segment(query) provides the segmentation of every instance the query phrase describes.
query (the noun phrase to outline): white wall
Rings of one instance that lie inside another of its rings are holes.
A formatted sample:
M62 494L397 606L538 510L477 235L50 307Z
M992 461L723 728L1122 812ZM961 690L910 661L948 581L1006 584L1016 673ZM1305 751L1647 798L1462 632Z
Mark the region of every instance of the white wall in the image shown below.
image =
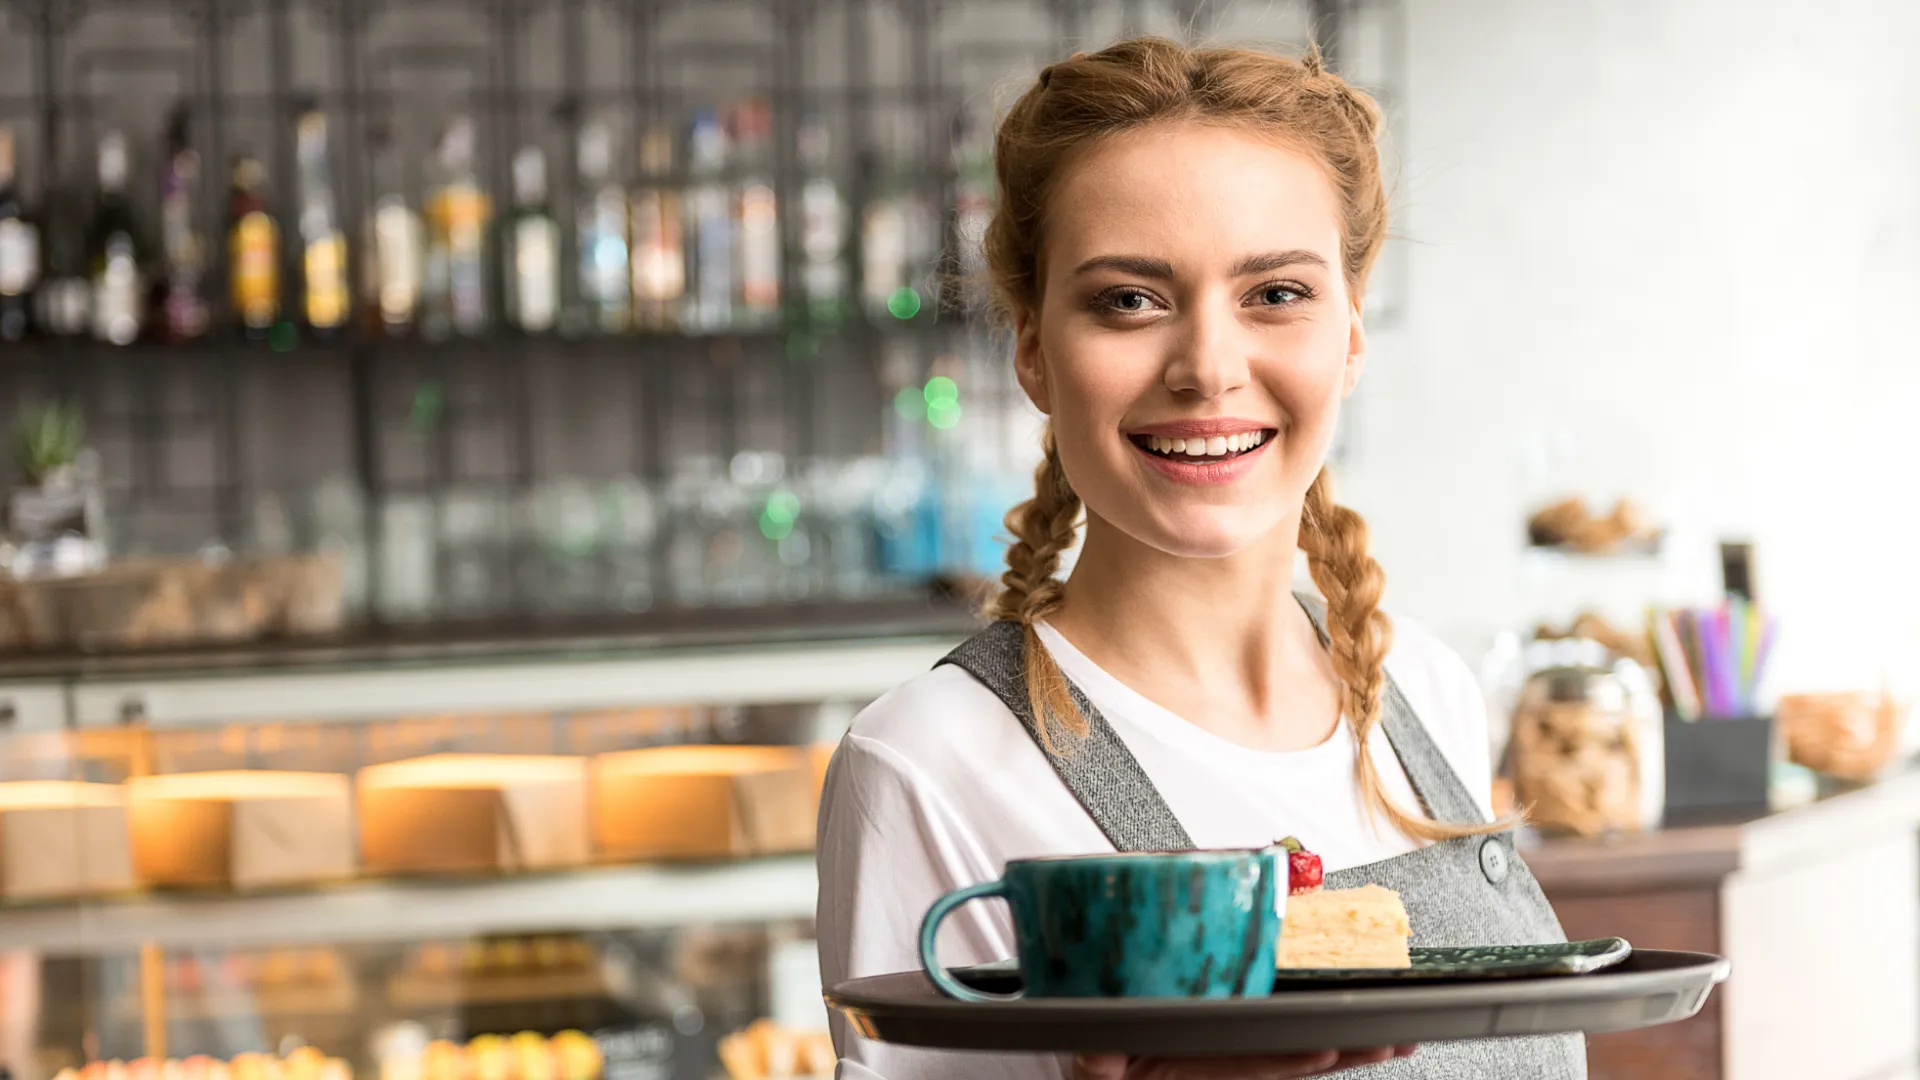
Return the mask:
M1410 241L1403 322L1375 335L1371 371L1356 410L1342 496L1368 514L1395 604L1473 655L1491 633L1592 598L1628 616L1650 599L1703 599L1717 587L1717 537L1752 538L1763 596L1791 622L1777 672L1783 686L1875 681L1887 667L1920 689L1920 362L1920 68L1909 51L1920 35L1920 6L1900 0L1836 0L1813 6L1781 0L1409 0L1398 231ZM1661 564L1556 570L1522 554L1524 515L1546 489L1527 468L1554 439L1572 452L1554 474L1566 487L1604 497L1627 493L1659 510L1675 539Z

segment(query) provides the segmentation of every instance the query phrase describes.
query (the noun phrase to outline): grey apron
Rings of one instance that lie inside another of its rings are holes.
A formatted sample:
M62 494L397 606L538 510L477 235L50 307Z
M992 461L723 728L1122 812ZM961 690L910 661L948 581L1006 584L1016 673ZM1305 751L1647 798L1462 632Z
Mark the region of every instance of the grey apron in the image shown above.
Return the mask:
M1327 875L1326 887L1339 888L1377 883L1399 892L1413 916L1413 944L1427 946L1560 942L1566 936L1536 881L1514 849L1511 832L1436 843L1401 856ZM1071 755L1047 755L1060 778L1119 852L1192 850L1193 842L1118 735L1071 682L1068 689L1091 729ZM1571 1035L1440 1043L1423 1046L1414 1057L1339 1073L1369 1080L1404 1078L1445 1080L1582 1080L1587 1075L1583 1037ZM1487 820L1389 676L1383 698L1382 728L1428 814L1439 821L1477 824ZM1039 741L1024 681L1024 631L1017 623L998 622L968 640L939 662L959 666L992 690ZM1325 643L1324 609L1315 599L1299 598Z

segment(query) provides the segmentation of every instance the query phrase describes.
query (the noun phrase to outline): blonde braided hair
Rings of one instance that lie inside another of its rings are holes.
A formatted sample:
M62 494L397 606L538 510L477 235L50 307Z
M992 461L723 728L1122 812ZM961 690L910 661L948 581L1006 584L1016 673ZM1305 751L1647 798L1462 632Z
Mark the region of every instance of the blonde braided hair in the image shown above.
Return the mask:
M1034 625L1062 607L1065 589L1057 576L1061 554L1074 542L1081 501L1067 481L1050 428L1043 435L1043 458L1035 472L1035 496L1011 509L1004 521L1015 541L1009 546L1001 591L987 604L988 617L1020 623L1024 627L1026 686L1041 739L1049 753L1069 752L1052 737L1056 725L1077 738L1088 733L1087 722L1071 699L1066 678L1039 637Z
M1351 295L1360 296L1386 233L1387 201L1376 142L1382 115L1372 100L1326 69L1316 48L1300 59L1241 48L1194 49L1162 38L1141 38L1049 65L1012 106L996 133L995 166L1000 199L985 237L985 255L1001 314L1039 309L1040 264L1048 198L1073 153L1105 138L1153 123L1192 121L1231 125L1282 140L1321 161L1340 199L1343 273ZM1380 720L1392 626L1379 607L1385 576L1368 552L1367 526L1357 513L1334 502L1324 469L1306 492L1299 541L1314 580L1327 602L1328 647L1357 746L1355 772L1363 804L1415 839L1440 840L1495 831L1508 824L1466 825L1440 822L1398 806L1388 797L1367 745ZM1061 553L1074 541L1081 502L1070 486L1049 430L1033 496L1005 518L1013 537L1000 592L987 606L987 614L1025 627L1026 689L1047 751L1063 752L1053 730L1083 737L1088 724L1072 701L1066 680L1033 627L1062 605L1065 592L1056 577Z

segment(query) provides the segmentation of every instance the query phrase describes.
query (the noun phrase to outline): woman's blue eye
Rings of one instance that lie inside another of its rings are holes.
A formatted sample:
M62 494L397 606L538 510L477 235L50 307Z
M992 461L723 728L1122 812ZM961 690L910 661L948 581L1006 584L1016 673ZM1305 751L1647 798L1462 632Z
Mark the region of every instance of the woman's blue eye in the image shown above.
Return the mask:
M1148 301L1144 294L1136 292L1124 292L1116 295L1112 298L1112 305L1118 310L1131 312L1145 310Z
M1282 305L1296 301L1301 298L1301 294L1296 290L1290 287L1281 285L1270 285L1262 289L1261 294L1263 302L1274 305Z

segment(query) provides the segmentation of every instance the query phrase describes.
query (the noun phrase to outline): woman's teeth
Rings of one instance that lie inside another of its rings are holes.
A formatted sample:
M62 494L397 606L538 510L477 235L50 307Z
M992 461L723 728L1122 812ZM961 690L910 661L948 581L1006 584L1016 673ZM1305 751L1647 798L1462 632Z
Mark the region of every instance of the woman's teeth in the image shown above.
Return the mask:
M1251 431L1232 435L1190 438L1172 438L1148 435L1145 439L1146 447L1153 452L1164 455L1208 456L1217 457L1254 449L1266 439L1266 431Z

